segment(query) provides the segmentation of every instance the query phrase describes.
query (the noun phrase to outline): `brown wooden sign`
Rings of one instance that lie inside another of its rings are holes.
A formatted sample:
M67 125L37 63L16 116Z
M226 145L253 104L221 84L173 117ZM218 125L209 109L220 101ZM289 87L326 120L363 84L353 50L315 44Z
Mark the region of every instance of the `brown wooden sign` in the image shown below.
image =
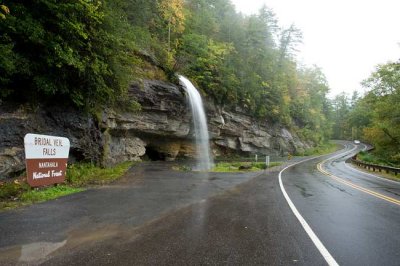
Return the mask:
M36 187L49 185L64 182L70 146L70 142L67 138L43 135L31 134L27 134L24 139L27 177L27 181L31 187Z

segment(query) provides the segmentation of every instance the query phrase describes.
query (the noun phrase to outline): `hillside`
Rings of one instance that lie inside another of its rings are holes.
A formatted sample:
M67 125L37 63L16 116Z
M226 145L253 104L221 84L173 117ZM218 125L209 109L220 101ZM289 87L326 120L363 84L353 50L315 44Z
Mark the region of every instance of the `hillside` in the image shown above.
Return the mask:
M331 127L329 120L330 104L326 97L328 86L321 69L300 66L296 60L296 47L301 41L301 32L293 25L287 28L281 28L273 11L265 6L255 15L247 16L237 13L229 0L149 1L136 0L116 1L71 1L67 3L40 0L35 2L17 1L7 3L7 11L0 23L1 38L0 77L2 117L0 121L4 141L0 149L3 160L22 160L15 148L21 148L22 134L30 132L54 134L76 138L74 150L76 159L84 159L107 165L107 154L121 153L121 160L141 158L149 144L124 144L126 134L140 138L143 134L170 139L190 139L188 118L173 110L168 116L166 131L158 126L166 107L174 109L173 102L179 102L179 108L186 108L176 79L177 73L187 76L199 89L206 100L210 131L216 146L248 153L291 152L324 142L329 139ZM153 132L133 130L138 124L128 122L135 117L143 118L149 116L155 125ZM185 154L185 148L156 148L160 151L168 150L161 157L169 158L171 153ZM165 106L150 107L160 101L165 102ZM171 123L176 115L184 121ZM170 129L175 123L181 128ZM151 86L155 92L145 91ZM165 84L160 87L148 84ZM108 136L116 133L117 139ZM75 134L74 129L83 133Z

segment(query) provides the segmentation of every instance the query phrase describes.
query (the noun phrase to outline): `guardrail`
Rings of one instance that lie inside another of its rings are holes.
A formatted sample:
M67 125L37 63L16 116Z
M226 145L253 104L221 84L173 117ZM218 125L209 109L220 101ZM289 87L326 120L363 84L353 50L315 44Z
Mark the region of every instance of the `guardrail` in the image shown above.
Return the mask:
M378 170L379 172L386 171L384 172L389 173L391 172L395 174L393 175L396 175L400 173L400 168L391 167L387 166L384 166L373 164L363 162L356 159L356 155L351 158L351 161L358 166L362 167L366 169L374 171Z

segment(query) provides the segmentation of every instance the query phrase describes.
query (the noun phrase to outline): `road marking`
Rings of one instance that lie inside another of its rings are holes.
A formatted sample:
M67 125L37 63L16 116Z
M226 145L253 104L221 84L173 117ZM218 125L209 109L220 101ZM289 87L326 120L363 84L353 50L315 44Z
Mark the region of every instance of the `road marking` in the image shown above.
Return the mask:
M364 142L362 145L365 147L361 150L363 151L366 151L368 148L366 144L365 146Z
M317 165L318 170L322 173L341 183L346 185L363 192L373 196L384 200L395 204L400 206L400 201L396 199L389 197L374 191L365 188L361 186L355 184L349 181L342 178L336 176L328 172L323 168L323 164L327 162L328 159L321 162Z
M338 264L316 235L308 224L299 212L292 201L291 200L286 191L283 185L282 178L282 173L287 169L298 164L311 160L324 156L324 155L321 156L313 157L293 164L286 167L279 172L279 182L281 190L284 196L292 211L303 227L306 232L328 264L328 265L333 266L339 265Z
M397 181L385 178L369 173L362 171L356 168L351 164L345 162L345 166L349 169L353 171L355 171L365 175L373 177L377 179L379 179L383 181L399 185L400 183L399 181Z

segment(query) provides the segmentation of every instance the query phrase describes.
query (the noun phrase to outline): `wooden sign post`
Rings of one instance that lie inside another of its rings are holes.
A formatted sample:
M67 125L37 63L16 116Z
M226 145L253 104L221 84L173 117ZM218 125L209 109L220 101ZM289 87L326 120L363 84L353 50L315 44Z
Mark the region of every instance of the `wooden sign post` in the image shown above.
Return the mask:
M31 134L26 134L24 140L26 162L27 180L28 184L32 187L46 186L49 185L64 182L69 153L70 142L67 138L43 135Z

